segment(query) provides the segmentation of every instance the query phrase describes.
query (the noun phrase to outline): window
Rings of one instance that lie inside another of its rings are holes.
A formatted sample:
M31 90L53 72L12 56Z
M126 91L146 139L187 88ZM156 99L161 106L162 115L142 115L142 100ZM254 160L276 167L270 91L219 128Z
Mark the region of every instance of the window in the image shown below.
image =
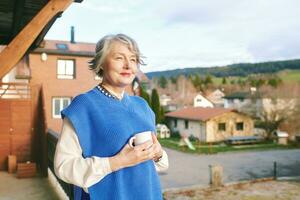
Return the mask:
M60 79L74 79L74 70L75 72L74 60L67 60L59 59L57 62L57 78Z
M189 123L189 121L187 120L185 120L185 129L188 129Z
M67 44L63 44L60 43L56 44L56 47L61 50L68 50L68 48Z
M218 130L221 131L226 131L226 123L218 123Z
M244 129L244 123L243 122L240 122L236 123L236 130L238 130L243 131Z
M176 129L177 125L177 119L174 119L174 126Z
M69 97L56 97L52 99L52 114L53 118L61 118L60 111L67 107L70 103L71 102L71 98Z

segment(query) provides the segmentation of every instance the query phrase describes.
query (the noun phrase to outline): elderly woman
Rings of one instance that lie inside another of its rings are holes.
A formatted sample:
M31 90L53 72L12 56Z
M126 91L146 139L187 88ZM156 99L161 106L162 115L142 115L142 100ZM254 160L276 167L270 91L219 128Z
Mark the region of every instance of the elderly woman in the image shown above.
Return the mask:
M134 40L123 34L104 36L96 45L96 54L89 67L98 75L102 77L102 81L99 85L88 91L75 97L69 106L61 112L63 123L61 135L57 144L54 163L56 175L66 182L74 185L74 199L90 199L137 200L155 200L162 199L161 188L157 171L168 169L168 158L154 134L152 134L152 141L148 141L140 145L134 146L128 144L129 139L134 135L141 132L150 131L155 132L155 115L144 99L137 96L130 96L124 92L125 87L131 84L137 72L139 65L143 64L138 46Z

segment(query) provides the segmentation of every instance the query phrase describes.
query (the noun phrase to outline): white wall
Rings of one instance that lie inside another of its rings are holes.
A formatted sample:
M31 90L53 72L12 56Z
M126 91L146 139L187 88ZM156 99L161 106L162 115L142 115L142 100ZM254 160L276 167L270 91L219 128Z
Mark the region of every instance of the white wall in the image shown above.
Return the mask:
M202 95L198 94L194 99L194 107L212 107L210 108L214 107L213 103L208 100L204 97Z
M174 124L174 119L172 119L171 128L173 130L179 131L180 134L186 136L190 136L192 135L199 138L200 136L200 132L201 128L200 123L199 121L193 121L189 120L188 125L188 129L185 128L185 120L181 119L177 119L177 126L175 129Z

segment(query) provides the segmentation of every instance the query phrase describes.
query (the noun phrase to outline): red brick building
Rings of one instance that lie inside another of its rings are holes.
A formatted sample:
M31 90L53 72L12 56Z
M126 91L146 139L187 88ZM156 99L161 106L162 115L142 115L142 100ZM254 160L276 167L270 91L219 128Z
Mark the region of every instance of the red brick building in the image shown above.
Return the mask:
M46 123L49 128L59 133L61 128L62 121L60 117L60 111L70 103L73 97L94 87L101 81L88 67L88 63L94 55L95 48L95 44L89 43L49 40L44 40L41 45L28 55L23 58L17 65L3 80L9 82L29 82L30 86L42 85L44 97L44 106L46 117ZM147 77L141 72L139 72L138 77L143 83L147 82ZM134 94L132 87L129 87L125 90L132 95Z

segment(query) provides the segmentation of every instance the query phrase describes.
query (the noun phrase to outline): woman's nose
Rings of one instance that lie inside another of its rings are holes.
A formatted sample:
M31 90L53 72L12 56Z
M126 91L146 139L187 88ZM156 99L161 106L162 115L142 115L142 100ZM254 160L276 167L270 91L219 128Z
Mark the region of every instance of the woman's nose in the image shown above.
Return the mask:
M126 58L124 62L123 68L124 67L125 69L129 69L130 65L130 63L128 59Z

